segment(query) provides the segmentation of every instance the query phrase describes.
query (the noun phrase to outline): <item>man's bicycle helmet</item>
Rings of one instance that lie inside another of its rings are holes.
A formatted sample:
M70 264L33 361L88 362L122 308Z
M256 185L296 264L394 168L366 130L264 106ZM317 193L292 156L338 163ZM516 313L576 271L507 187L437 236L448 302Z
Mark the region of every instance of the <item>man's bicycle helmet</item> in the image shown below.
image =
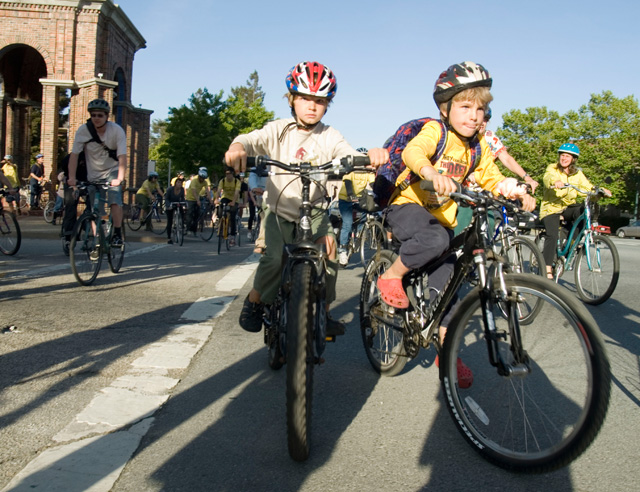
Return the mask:
M577 158L579 157L580 153L578 146L574 144L570 143L565 143L558 148L558 153L566 153L574 156Z
M482 65L467 61L458 64L454 64L441 73L436 82L434 88L433 96L436 103L438 105L451 100L455 95L467 89L478 87L484 87L491 88L492 84L492 80L487 70Z
M293 94L302 94L331 99L335 96L337 89L337 83L336 78L331 70L326 66L314 61L312 62L302 62L291 68L286 78L286 83L288 91Z
M208 172L206 168L202 167L198 169L198 176L205 179L208 178Z
M106 100L102 99L94 99L88 103L87 110L89 111L96 110L100 110L105 112L108 113L110 112L110 108L109 104Z

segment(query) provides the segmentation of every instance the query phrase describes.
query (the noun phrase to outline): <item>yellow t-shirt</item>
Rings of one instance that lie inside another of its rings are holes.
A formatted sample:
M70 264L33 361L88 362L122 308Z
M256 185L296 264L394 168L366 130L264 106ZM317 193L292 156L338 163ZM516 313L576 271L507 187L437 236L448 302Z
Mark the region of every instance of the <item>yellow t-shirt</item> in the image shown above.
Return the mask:
M15 164L5 163L2 168L2 170L6 177L12 185L13 188L16 189L20 187L19 183L17 165Z
M426 166L432 166L430 159L436 152L437 144L441 136L441 127L437 121L431 121L426 123L418 135L409 142L402 153L402 158L407 168L397 179L396 184L402 183L409 172L419 174L420 169ZM400 192L392 201L395 206L407 203L417 203L428 209L444 227L452 228L456 226L457 203L447 197L441 197L436 194L420 189L420 182L416 182ZM472 165L471 158L471 150L467 141L463 141L452 131L448 131L445 146L441 157L433 166L439 173L449 177L458 182L462 182ZM491 154L490 149L485 140L481 139L481 156L473 174L476 183L483 188L494 193L498 183L505 179L495 162Z
M225 177L219 181L218 187L218 191L222 192L221 198L225 198L233 201L235 197L235 192L237 191L239 195L241 188L241 182L235 178L231 181L227 181ZM240 198L238 194L238 199Z
M350 201L344 182L351 179L353 185L355 196L360 197L368 184L375 182L375 173L367 172L368 173L358 172L351 172L343 177L342 185L338 196L339 200Z
M205 196L207 187L210 187L210 182L208 178L201 181L197 176L190 181L189 187L186 191L186 200L193 201L198 201L200 196Z
M550 164L546 170L543 179L544 191L540 211L540 218L553 214L562 212L568 206L576 203L578 195L585 195L572 188L556 189L552 187L555 182L559 180L566 184L572 184L586 190L592 190L593 186L582 172L581 170L577 170L574 174L568 175L564 172L558 169L557 164Z
M137 190L136 194L140 194L146 196L151 199L153 199L153 192L161 192L160 184L156 181L155 183L147 179L143 183L139 189Z

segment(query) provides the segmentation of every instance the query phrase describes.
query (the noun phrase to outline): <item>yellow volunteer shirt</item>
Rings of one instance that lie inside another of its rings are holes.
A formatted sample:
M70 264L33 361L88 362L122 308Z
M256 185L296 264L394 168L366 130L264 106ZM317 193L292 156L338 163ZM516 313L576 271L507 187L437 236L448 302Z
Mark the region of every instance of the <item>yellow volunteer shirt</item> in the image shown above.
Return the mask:
M553 214L560 213L568 206L576 203L578 196L583 194L572 188L557 189L551 188L555 182L559 180L566 184L572 184L588 191L592 190L593 186L580 169L573 174L569 175L558 169L557 164L550 164L546 170L543 179L544 192L540 212L540 218Z

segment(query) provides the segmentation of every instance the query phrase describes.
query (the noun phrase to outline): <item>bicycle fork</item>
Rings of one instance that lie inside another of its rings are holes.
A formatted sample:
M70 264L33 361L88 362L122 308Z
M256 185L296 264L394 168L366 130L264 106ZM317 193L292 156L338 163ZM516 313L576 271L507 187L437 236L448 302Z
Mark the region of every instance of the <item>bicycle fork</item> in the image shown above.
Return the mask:
M518 292L508 292L504 276L504 262L490 250L488 254L496 260L496 271L489 275L487 269L487 256L483 250L476 250L474 256L479 279L481 304L482 308L484 328L490 362L492 366L496 367L499 375L509 377L527 375L530 371L528 356L522 346L518 309L518 305L520 301ZM496 302L505 304L508 326L508 333L498 331L495 324L494 306ZM499 345L501 341L509 344L509 348L514 360L514 364L507 363L502 356Z

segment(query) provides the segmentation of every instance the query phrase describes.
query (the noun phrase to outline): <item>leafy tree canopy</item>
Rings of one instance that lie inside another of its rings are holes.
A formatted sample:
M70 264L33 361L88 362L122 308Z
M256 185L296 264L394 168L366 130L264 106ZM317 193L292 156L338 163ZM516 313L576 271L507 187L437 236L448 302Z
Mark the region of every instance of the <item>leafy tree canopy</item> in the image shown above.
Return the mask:
M637 100L632 96L617 99L609 90L598 94L593 94L586 105L562 115L545 107L528 108L524 111L513 110L503 115L503 124L496 133L509 148L509 152L537 181L541 182L547 166L557 161L557 150L562 143L573 142L581 149L578 165L593 184L605 186L613 192L613 196L609 201L624 210L632 210L640 175L640 110ZM604 184L608 175L614 180L611 184Z
M173 175L178 170L184 170L187 174L197 172L198 167L205 166L212 176L222 174L224 154L232 140L239 134L248 132L261 127L274 117L274 113L266 110L264 106L264 95L259 84L258 74L254 70L245 86L231 88L231 94L225 101L223 91L213 94L206 89L199 89L191 96L187 105L169 109L169 116L167 120L154 120L152 128L150 146L150 158L156 160L159 173L166 173L170 160Z

